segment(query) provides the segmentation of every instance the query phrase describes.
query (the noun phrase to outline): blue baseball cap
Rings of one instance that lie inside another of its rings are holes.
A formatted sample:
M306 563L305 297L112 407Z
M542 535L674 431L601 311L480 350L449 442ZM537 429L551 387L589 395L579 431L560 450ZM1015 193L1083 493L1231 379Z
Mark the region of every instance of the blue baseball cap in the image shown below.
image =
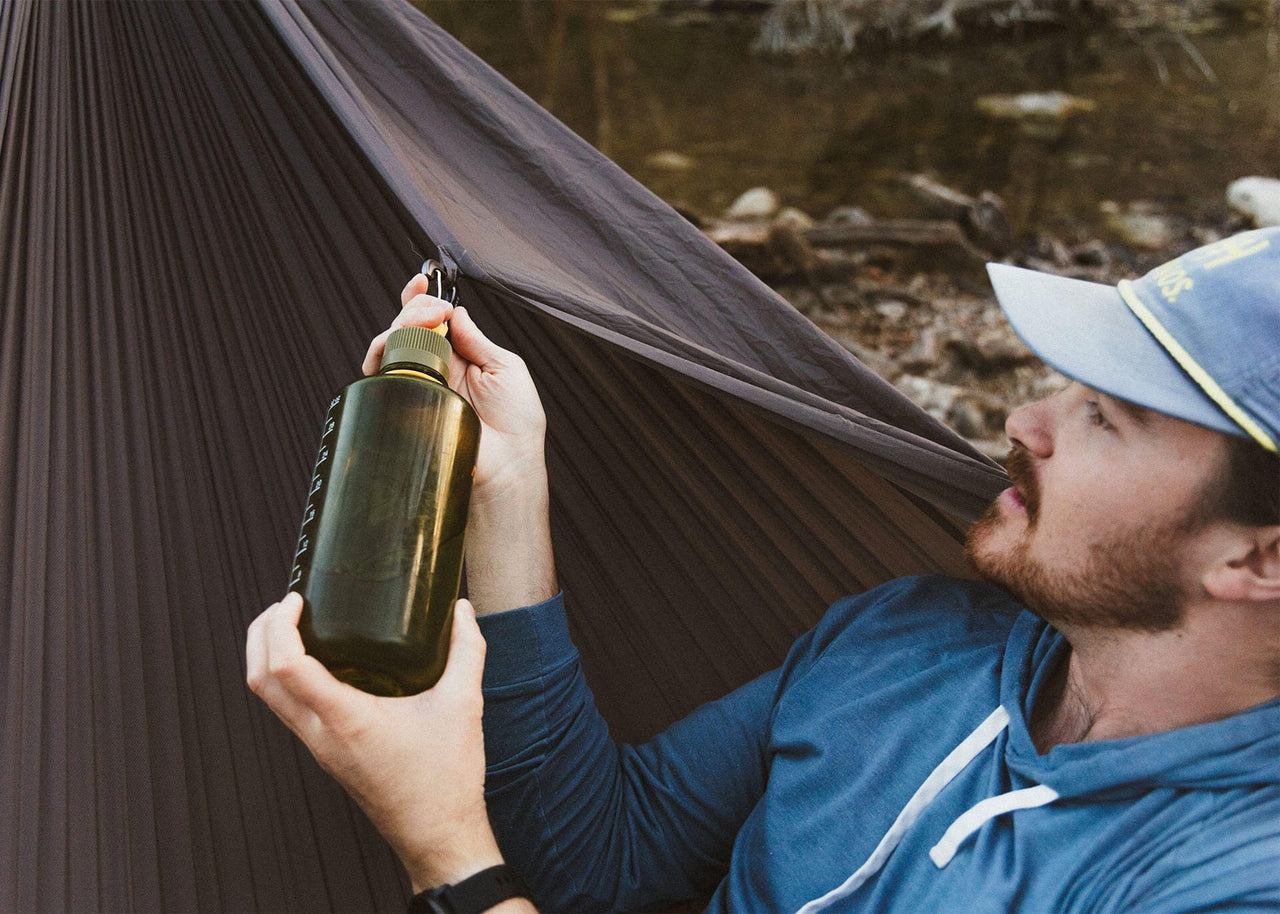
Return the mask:
M1139 279L1110 286L999 264L987 265L996 296L1014 329L1038 356L1065 375L1108 394L1166 414L1230 434L1252 438L1269 451L1276 452L1280 434L1280 226L1238 234L1194 250L1156 268Z

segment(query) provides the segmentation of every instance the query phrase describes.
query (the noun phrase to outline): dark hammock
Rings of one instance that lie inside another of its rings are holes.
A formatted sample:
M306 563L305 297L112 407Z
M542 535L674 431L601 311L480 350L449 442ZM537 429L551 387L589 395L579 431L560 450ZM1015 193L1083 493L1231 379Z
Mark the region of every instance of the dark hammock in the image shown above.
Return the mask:
M243 683L243 640L248 621L283 593L323 410L332 392L355 377L368 340L396 314L399 288L427 254L456 268L461 296L493 338L524 355L546 400L557 562L588 676L617 738L638 739L772 665L834 598L909 572L962 572L956 517L969 517L1002 485L1000 472L859 364L669 209L410 7L383 5L49 3L7 0L0 7L0 531L0 584L11 608L0 621L0 910L400 910L407 890L393 857L365 820Z

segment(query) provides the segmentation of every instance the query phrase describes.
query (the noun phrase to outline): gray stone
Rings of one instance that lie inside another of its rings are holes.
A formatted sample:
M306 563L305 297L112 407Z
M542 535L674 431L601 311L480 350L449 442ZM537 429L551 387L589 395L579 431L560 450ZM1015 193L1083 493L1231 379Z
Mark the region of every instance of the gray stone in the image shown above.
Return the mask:
M1036 119L1047 120L1062 120L1078 113L1093 112L1097 107L1094 101L1059 91L1031 92L1012 95L993 94L979 97L974 103L978 111L994 119L1011 120Z
M889 321L898 322L902 320L909 312L909 308L905 303L895 300L887 300L879 303L874 307L879 315Z
M1105 217L1108 225L1123 241L1134 247L1147 250L1161 250L1174 242L1176 235L1170 220L1152 209L1149 204L1136 203L1124 208L1112 201L1104 201L1098 205Z
M756 187L745 192L736 199L726 212L726 218L735 220L768 219L778 212L780 205L780 200L777 194L769 188L761 187Z
M696 163L691 157L672 150L665 150L649 154L645 160L646 165L657 170L671 172L685 172L693 169Z
M1226 192L1226 200L1232 208L1250 217L1256 227L1263 227L1280 225L1280 180L1258 176L1251 176L1232 181Z
M775 223L780 223L790 225L802 231L812 228L816 223L814 219L803 211L795 207L785 207L779 211L774 219Z
M980 113L997 120L1008 120L1016 123L1020 132L1042 139L1054 139L1061 135L1067 123L1074 115L1094 111L1097 107L1094 101L1058 91L1024 93L1013 95L988 95L979 97L975 102L975 107Z

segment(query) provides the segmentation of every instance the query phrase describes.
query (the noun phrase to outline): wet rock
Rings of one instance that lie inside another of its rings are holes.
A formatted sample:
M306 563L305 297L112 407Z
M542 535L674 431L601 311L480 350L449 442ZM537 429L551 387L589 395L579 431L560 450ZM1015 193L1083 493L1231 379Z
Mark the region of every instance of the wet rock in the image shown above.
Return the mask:
M816 225L816 221L805 212L795 207L785 207L778 212L774 220L775 222L790 225L802 231L810 229Z
M691 157L672 150L664 150L653 153L646 157L645 164L649 167L657 170L669 172L685 172L693 169L696 163Z
M988 95L979 97L975 102L975 108L981 113L993 119L1011 121L1016 123L1020 131L1032 136L1050 139L1058 137L1071 117L1078 114L1092 112L1097 108L1095 101L1058 91L1010 95Z
M1031 118L1050 119L1062 119L1080 112L1093 112L1097 104L1091 100L1058 91L1038 93L1034 92L1011 95L994 94L979 97L974 104L978 111L996 119L1018 120Z
M1252 219L1254 226L1259 227L1280 225L1280 180L1258 176L1251 176L1232 181L1226 192L1227 203L1234 209Z
M769 219L780 209L780 200L777 194L769 188L761 187L755 187L745 192L737 198L725 213L725 217L732 220Z
M1100 211L1104 214L1108 227L1126 243L1139 249L1155 251L1164 249L1176 241L1176 233L1170 219L1157 211L1152 204L1140 202L1123 208L1113 201L1103 201L1099 206Z

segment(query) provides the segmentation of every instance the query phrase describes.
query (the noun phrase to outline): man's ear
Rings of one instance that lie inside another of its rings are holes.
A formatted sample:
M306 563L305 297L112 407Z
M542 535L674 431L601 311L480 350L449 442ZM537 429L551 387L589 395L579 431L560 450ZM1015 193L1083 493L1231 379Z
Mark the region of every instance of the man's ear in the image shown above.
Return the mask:
M1280 601L1280 526L1244 528L1244 535L1236 539L1231 551L1209 569L1202 578L1203 587L1216 599L1238 602Z

